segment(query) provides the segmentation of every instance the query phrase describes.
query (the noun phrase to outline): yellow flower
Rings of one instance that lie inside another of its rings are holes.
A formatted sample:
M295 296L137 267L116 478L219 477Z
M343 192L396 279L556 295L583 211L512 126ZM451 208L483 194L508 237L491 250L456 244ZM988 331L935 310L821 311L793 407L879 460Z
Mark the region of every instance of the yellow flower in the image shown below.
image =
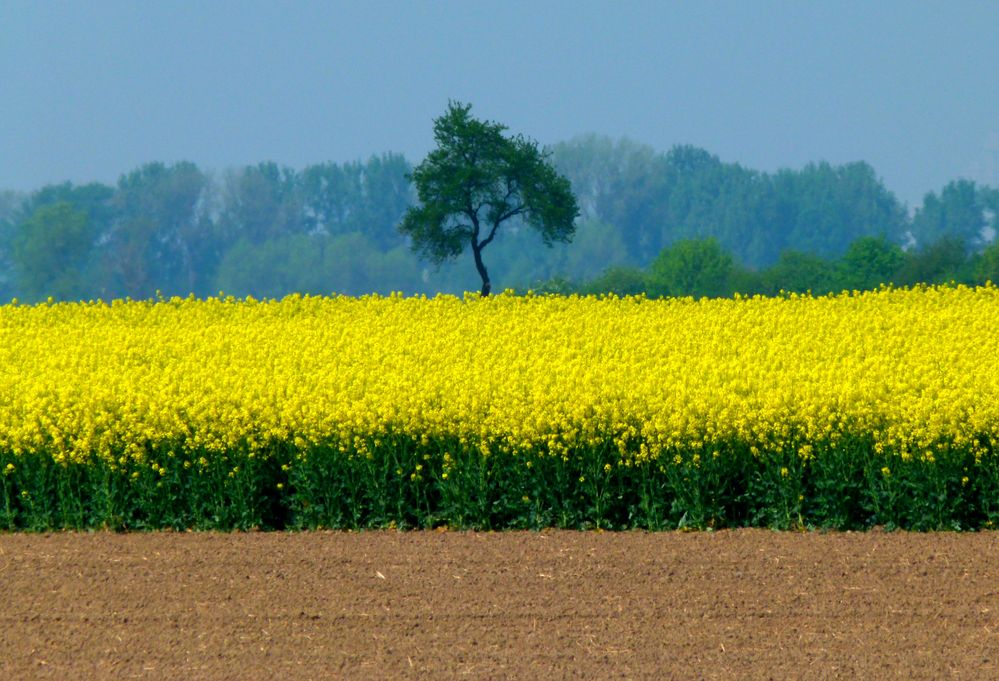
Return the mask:
M187 466L234 471L237 460L267 459L282 450L299 462L323 449L349 457L371 457L375 448L405 440L434 462L440 446L459 446L461 455L522 457L528 469L541 457L569 458L605 445L622 467L693 465L730 455L732 443L765 461L774 453L796 452L803 462L822 456L846 440L865 439L885 462L941 463L955 451L971 452L981 464L999 432L999 289L958 287L894 289L816 298L798 295L710 300L496 295L487 299L291 296L280 301L178 298L150 301L0 306L0 395L0 451L22 455L42 453L68 465L97 457L124 470L174 455ZM443 455L442 478L455 466L454 450Z

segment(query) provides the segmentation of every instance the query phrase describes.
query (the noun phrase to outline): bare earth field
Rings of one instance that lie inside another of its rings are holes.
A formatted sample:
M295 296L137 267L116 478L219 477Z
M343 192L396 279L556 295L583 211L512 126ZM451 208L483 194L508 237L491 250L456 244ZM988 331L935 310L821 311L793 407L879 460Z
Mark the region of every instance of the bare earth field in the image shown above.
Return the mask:
M0 535L0 679L160 679L592 678L761 679L882 678L999 679L999 534L799 533L741 530L709 533L482 533L420 532L199 534L195 533Z

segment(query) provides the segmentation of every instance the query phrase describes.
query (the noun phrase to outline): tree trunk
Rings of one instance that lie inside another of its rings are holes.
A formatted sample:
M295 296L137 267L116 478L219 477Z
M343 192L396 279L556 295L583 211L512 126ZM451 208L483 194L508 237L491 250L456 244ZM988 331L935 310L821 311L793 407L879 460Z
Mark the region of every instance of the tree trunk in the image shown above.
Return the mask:
M491 283L489 279L488 273L481 257L481 249L475 237L473 235L472 243L472 247L475 265L478 272L482 280L482 287L481 294L483 298L489 296L491 289Z

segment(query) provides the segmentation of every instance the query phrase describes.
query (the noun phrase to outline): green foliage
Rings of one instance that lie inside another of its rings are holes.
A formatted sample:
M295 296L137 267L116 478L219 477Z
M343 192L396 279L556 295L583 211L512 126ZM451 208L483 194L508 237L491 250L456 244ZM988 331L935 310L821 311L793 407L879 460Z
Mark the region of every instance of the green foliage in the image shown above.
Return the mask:
M728 295L731 291L730 285L735 266L732 256L723 250L717 240L711 238L682 240L663 250L650 266L647 278L648 294L655 296L676 296L689 295L697 297L707 296L712 297Z
M932 284L940 284L952 281L969 284L975 283L974 267L969 257L969 250L963 237L955 236L945 236L935 242L927 244L915 251L907 253L906 260L896 274L895 283L899 285Z
M83 297L86 293L84 272L96 235L86 213L66 201L40 206L24 221L19 224L13 242L13 256L17 266L17 280L24 297L30 300L41 300L48 296L64 299Z
M220 289L231 295L242 296L251 295L257 298L280 298L292 291L305 294L324 294L337 293L356 295L375 292L388 295L394 291L416 292L422 288L420 264L403 245L386 252L379 249L364 233L351 232L328 236L317 234L301 234L267 241L258 245L242 240L229 249L219 266L217 281Z
M905 210L896 197L887 190L868 164L860 162L836 166L824 163L809 164L799 171L782 170L773 177L773 230L782 235L769 259L771 263L779 250L793 249L829 258L842 256L849 245L863 237L883 235L894 242L900 240L907 226Z
M413 201L413 192L408 176L411 171L411 165L399 153L371 157L366 163L357 162L344 164L326 163L309 166L299 176L302 206L309 232L332 236L354 232L363 233L381 250L389 250L404 243L395 227Z
M893 278L906 261L905 254L898 245L890 243L885 237L862 237L852 243L842 259L843 281L847 289L865 290L876 288L881 284L893 283Z
M991 281L992 283L999 284L999 240L996 240L983 251L974 266L977 281L982 282Z
M988 189L978 187L974 182L967 180L957 180L949 183L944 187L939 196L930 191L924 198L923 203L914 216L911 229L918 243L923 245L938 241L946 237L953 237L961 240L968 244L981 243L982 232L989 224L985 213L991 202Z
M0 299L153 297L156 293L207 296L222 290L278 297L298 291L462 293L485 273L491 288L538 288L538 282L558 281L558 290L650 292L644 269L662 252L678 242L713 238L735 263L724 288L674 285L677 294L777 293L781 290L821 293L893 282L900 285L953 281L971 284L997 279L991 244L999 227L999 190L961 179L927 195L912 219L867 163L817 164L765 174L728 162L694 146L678 146L663 153L636 142L589 135L555 145L548 154L523 137L506 135L502 125L474 120L467 106L455 104L438 121L443 145L420 166L440 197L465 190L478 201L479 237L472 243L473 222L462 216L460 196L449 206L457 211L448 219L420 203L426 230L418 239L397 228L418 197L414 170L400 154L386 154L351 163L318 163L298 171L269 162L233 169L214 178L191 163L148 163L122 175L116 186L53 184L26 195L0 191ZM886 245L907 244L901 263L895 252L885 263L850 246L866 237L884 237ZM74 220L52 207L60 204L85 217L87 237L74 241ZM503 237L493 242L495 224L489 220L524 208L504 221ZM578 223L566 218L571 204L582 214ZM668 290L663 281L654 281L656 294ZM402 251L413 245L423 260ZM462 153L475 154L476 163L467 163ZM488 244L488 269L481 253ZM473 258L457 257L470 248Z
M115 188L98 183L77 186L67 182L59 185L48 185L30 195L23 204L19 213L24 218L28 218L41 207L62 203L67 203L86 214L89 222L97 232L101 232L109 223L113 214L112 200Z
M9 257L15 285L14 296L30 301L42 300L50 296L60 299L96 297L102 295L96 282L95 243L106 230L112 214L110 202L114 192L112 188L96 183L79 186L65 183L58 185L49 185L34 193L8 214Z
M518 294L527 294L528 291L538 295L549 294L568 296L577 293L577 286L571 281L561 277L555 277L539 282L527 289L515 290Z
M761 293L768 295L776 295L781 291L801 293L812 292L815 296L842 290L847 287L839 285L836 263L813 254L792 250L787 250L781 253L777 263L763 271L761 275Z
M14 226L18 215L25 200L24 196L16 192L8 191L0 191L0 301L8 300L16 295L17 286L14 277L14 266L12 250L12 244L14 236Z
M111 203L113 211L109 230L105 233L100 245L101 287L107 297L151 298L158 290L166 294L185 295L194 292L204 295L211 293L211 281L221 249L221 235L207 214L206 199L210 190L209 178L192 163L182 162L169 166L159 163L147 164L121 177Z
M305 232L307 228L302 209L302 201L295 172L289 168L279 166L271 161L227 173L223 191L224 209L220 217L221 227L233 242L241 240L256 244L293 234Z
M571 246L562 250L563 256L558 263L559 270L568 280L578 281L593 278L608 268L622 266L628 262L627 248L618 230L611 225L595 220L582 220L577 228Z
M795 446L762 453L737 440L716 442L708 449L668 451L658 459L624 462L616 446L608 442L574 450L564 457L543 451L483 453L475 444L451 439L419 441L389 433L365 443L366 454L336 443L299 450L280 444L265 455L249 455L241 449L221 453L197 452L180 457L168 445L149 452L141 463L124 458L122 465L95 458L81 463L57 463L46 454L16 455L0 451L0 530L46 531L62 529L199 529L426 528L440 526L482 529L548 528L666 529L740 527L863 529L879 526L917 530L972 530L994 527L999 518L999 458L992 447L981 457L962 447L938 446L931 457L917 457L901 452L876 452L867 437L843 438L834 443L816 443L807 457Z
M501 224L509 220L521 220L539 233L545 245L571 240L579 211L568 181L554 170L536 143L521 136L506 137L503 133L505 126L475 119L469 114L471 106L451 101L446 113L434 121L434 134L437 146L412 172L420 205L409 208L398 229L411 239L414 250L438 265L461 254L467 246L471 248L477 270L482 280L482 296L490 293L491 283L480 252L493 241Z
M631 267L611 268L601 275L574 287L581 293L605 293L686 296L727 296L736 293L747 295L759 294L771 296L790 292L822 295L848 290L868 290L889 284L900 286L955 283L973 285L999 280L999 246L992 244L980 254L970 253L961 239L949 237L907 253L883 237L862 237L852 244L841 259L828 259L812 254L789 250L783 252L775 265L761 270L742 269L714 240L684 240L664 250L647 270Z
M888 191L869 165L858 162L835 167L825 163L807 165L802 170L782 170L772 175L754 171L729 163L693 146L677 146L664 154L627 140L614 141L591 134L554 146L553 158L559 170L569 178L587 217L615 225L621 231L631 263L644 265L659 251L677 240L713 237L742 263L757 269L773 264L783 250L792 249L829 258L840 257L850 243L859 237L882 234L900 240L909 224L902 204Z
M219 290L240 297L251 295L259 299L281 297L286 291L297 291L304 294L329 293L332 288L325 292L322 279L323 257L322 249L318 246L318 238L307 235L298 235L268 241L255 245L246 240L241 240L228 249L219 266L216 280Z
M285 527L288 521L285 503L275 484L286 478L281 466L285 459L280 451L265 460L239 451L220 454L205 452L191 454L189 459L179 460L168 449L150 452L150 461L158 464L130 462L119 466L98 458L79 463L57 463L45 454L11 457L0 454L4 473L0 473L0 529L39 531L59 529L155 530L159 529L242 530Z
M663 157L650 147L625 139L614 141L606 137L589 135L555 145L552 150L552 163L569 180L586 219L616 225L626 247L630 261L644 263L649 259L648 254L657 252L661 247L658 234L660 222L657 212L660 198L667 191L665 167Z
M603 293L612 293L620 296L640 294L646 292L646 276L643 270L637 267L620 266L609 268L596 278L585 284L581 288L582 293L596 294Z

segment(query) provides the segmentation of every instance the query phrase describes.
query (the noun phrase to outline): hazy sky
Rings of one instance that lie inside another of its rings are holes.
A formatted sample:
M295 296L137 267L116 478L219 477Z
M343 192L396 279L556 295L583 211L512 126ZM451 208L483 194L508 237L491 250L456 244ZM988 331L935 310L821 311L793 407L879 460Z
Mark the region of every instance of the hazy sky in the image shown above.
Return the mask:
M702 147L726 160L763 170L801 166L810 161L868 161L902 200L917 204L924 193L962 176L999 185L999 2L753 2L553 2L504 0L500 2L144 2L0 0L0 188L26 190L62 180L115 182L120 174L148 161L190 160L211 171L270 159L299 169L313 162L358 160L385 151L400 151L416 163L432 146L432 119L443 112L449 98L471 102L476 116L499 121L546 144L588 132L628 137L663 150L684 142Z

